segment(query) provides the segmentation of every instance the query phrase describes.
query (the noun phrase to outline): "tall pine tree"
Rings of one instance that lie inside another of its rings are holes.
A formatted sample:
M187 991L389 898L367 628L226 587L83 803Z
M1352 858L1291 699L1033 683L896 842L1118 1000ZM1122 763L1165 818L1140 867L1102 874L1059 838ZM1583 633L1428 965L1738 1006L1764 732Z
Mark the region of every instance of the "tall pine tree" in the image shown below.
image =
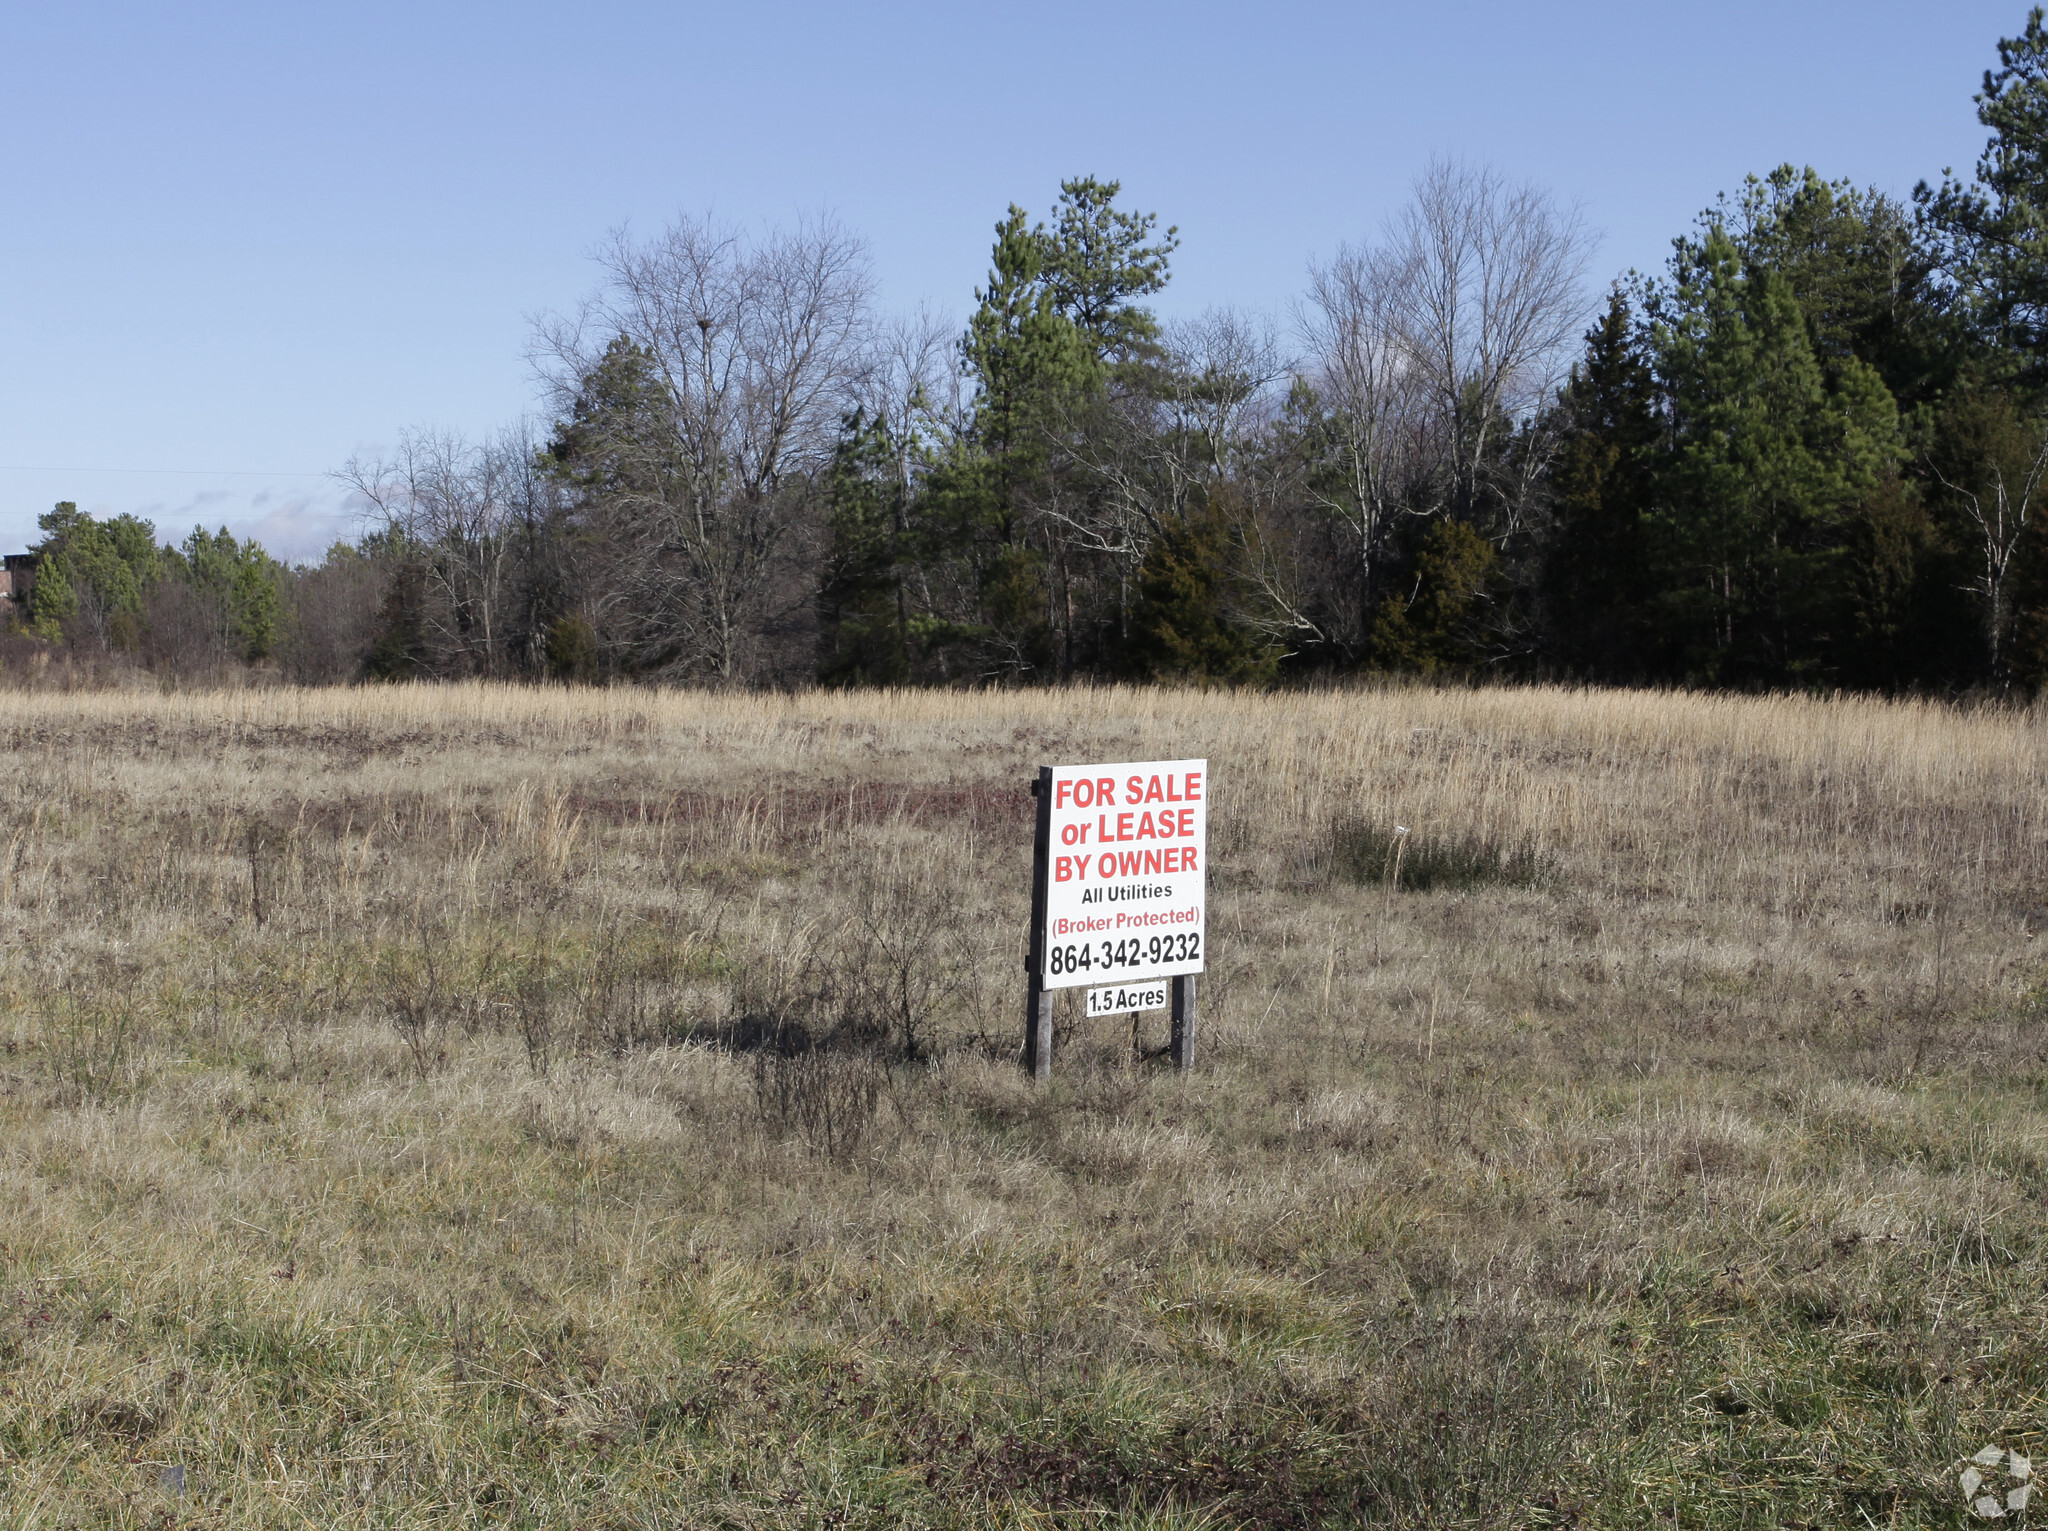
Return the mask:
M1659 657L1650 614L1654 590L1649 536L1662 427L1657 410L1657 387L1644 337L1626 296L1617 288L1600 323L1586 336L1587 348L1558 404L1563 426L1551 471L1553 521L1542 567L1544 621L1551 658L1571 675L1610 681L1643 680L1657 672Z
M1904 457L1896 406L1875 370L1853 356L1841 361L1832 390L1813 349L1806 321L1782 273L1743 263L1727 234L1715 228L1693 258L1680 260L1675 287L1659 299L1658 351L1676 427L1677 451L1664 476L1657 541L1662 570L1661 618L1681 648L1682 675L1693 683L1746 685L1832 684L1834 658L1845 631L1844 580L1848 515Z

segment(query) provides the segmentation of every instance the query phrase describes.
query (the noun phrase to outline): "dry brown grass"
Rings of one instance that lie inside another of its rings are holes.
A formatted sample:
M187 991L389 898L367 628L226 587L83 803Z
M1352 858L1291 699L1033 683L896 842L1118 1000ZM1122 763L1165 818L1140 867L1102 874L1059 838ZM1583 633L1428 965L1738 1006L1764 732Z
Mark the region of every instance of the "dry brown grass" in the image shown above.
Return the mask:
M2034 933L2048 916L2042 717L1911 704L1520 690L1257 696L1149 691L740 697L486 688L15 696L0 799L0 1524L442 1525L1953 1525L1961 1512L1949 1465L1985 1443L2040 1444L2048 1371L2048 1008ZM1201 1068L1186 1080L1131 1056L1128 1025L1068 1019L1054 1086L1034 1092L1015 1070L1032 768L1043 761L1208 755L1213 759L1213 943ZM1357 847L1397 821L1458 874L1396 893Z

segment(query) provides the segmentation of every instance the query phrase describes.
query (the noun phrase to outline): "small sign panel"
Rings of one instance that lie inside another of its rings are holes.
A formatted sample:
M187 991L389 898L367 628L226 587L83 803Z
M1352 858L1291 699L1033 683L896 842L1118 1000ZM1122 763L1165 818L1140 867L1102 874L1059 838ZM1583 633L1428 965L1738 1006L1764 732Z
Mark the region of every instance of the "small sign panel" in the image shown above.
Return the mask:
M1046 990L1112 983L1128 986L1204 970L1206 899L1206 810L1210 793L1206 759L1053 767L1041 987Z
M1132 985L1116 985L1088 990L1086 1014L1092 1018L1166 1009L1169 1004L1169 985L1163 981Z

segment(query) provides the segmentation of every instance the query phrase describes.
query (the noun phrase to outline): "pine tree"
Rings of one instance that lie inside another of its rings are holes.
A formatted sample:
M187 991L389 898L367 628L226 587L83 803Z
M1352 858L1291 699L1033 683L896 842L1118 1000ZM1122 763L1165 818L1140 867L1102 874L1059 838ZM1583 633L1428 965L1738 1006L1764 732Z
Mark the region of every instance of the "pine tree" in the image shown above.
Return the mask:
M1587 351L1560 400L1561 437L1551 470L1553 524L1543 558L1542 579L1549 656L1571 673L1610 681L1640 680L1656 672L1658 659L1649 611L1654 591L1649 535L1663 425L1657 414L1657 388L1646 345L1627 297L1617 288L1600 323L1587 334Z
M1914 193L1928 223L1942 241L1945 268L1958 282L1980 331L2038 372L2048 363L2048 163L2048 34L2042 7L2035 6L2019 37L1999 40L2000 70L1986 71L1977 101L1979 123L1992 131L1970 184L1946 175L1938 188L1921 183Z
M996 228L990 270L960 348L976 393L963 438L934 453L901 517L914 528L920 588L969 592L960 608L910 610L896 625L926 650L973 645L978 673L1039 676L1070 670L1075 662L1075 589L1087 580L1090 554L1076 552L1066 524L1045 508L1097 493L1079 448L1100 425L1114 391L1140 381L1156 358L1157 321L1136 301L1165 286L1175 231L1156 236L1156 216L1118 210L1119 183L1078 177L1064 182L1051 223L1035 223L1014 204ZM879 617L847 635L862 653ZM856 498L847 504L847 529L866 514Z
M857 413L850 419L827 476L829 550L819 600L822 639L818 678L829 685L901 684L910 676L910 630L903 566L916 558L909 526L911 490L894 471L896 454L885 424Z
M39 556L36 582L30 594L30 625L44 638L82 636L105 646L131 649L141 640L143 601L162 574L163 566L152 523L126 513L101 523L66 500L38 519L44 537L33 549Z
M1108 363L1142 361L1150 357L1160 330L1152 315L1133 301L1164 289L1169 279L1170 257L1178 245L1178 229L1171 227L1153 243L1157 215L1122 212L1114 206L1121 182L1082 177L1063 182L1051 229L1039 231L1044 247L1044 283L1053 308L1090 339L1098 359Z
M271 656L281 640L283 612L282 587L285 572L254 539L239 541L224 527L212 534L197 526L180 547L164 554L167 571L183 582L205 616L220 650L249 663Z
M1843 628L1842 579L1848 513L1904 457L1896 407L1875 370L1852 356L1843 360L1832 392L1814 353L1805 319L1780 272L1743 264L1724 231L1712 230L1693 259L1680 261L1675 289L1659 297L1658 358L1673 409L1678 448L1663 477L1656 541L1662 567L1662 615L1679 644L1682 678L1708 684L1769 685L1826 683Z
M1004 468L1004 491L1042 465L1050 435L1060 427L1063 412L1103 382L1096 337L1082 330L1058 305L1056 289L1048 279L1048 263L1059 254L1043 227L1029 228L1025 211L1014 204L997 230L988 285L976 292L977 302L962 347L978 386L973 432L984 455ZM1001 502L996 511L1009 532L1012 506Z
M1804 607L1795 624L1808 651L1775 681L1816 680L1859 686L1944 685L1974 667L1957 642L1959 583L1950 543L1930 509L1925 460L1907 462L1899 448L1908 439L1924 454L1935 446L1947 402L1978 366L1939 273L1939 250L1899 204L1883 194L1785 164L1746 183L1700 216L1700 234L1679 240L1673 268L1681 285L1708 269L1707 243L1725 237L1743 273L1771 272L1782 279L1806 324L1809 347L1837 420L1817 433L1821 451L1849 454L1843 492L1828 515L1832 546L1822 582L1803 585ZM1844 434L1843 414L1870 418L1880 444L1876 472L1855 456L1854 430ZM1865 365L1883 382L1873 391ZM1673 674L1700 673L1676 664Z
M1782 164L1763 177L1749 176L1735 199L1723 198L1702 216L1703 229L1719 228L1728 236L1744 266L1772 269L1784 277L1807 323L1812 349L1831 385L1842 362L1853 357L1873 366L1903 409L1932 398L1949 388L1965 358L1961 335L1938 284L1939 253L1913 221L1908 209L1878 190L1858 188L1848 180L1826 181L1811 168ZM1697 256L1702 239L1680 240L1681 262Z

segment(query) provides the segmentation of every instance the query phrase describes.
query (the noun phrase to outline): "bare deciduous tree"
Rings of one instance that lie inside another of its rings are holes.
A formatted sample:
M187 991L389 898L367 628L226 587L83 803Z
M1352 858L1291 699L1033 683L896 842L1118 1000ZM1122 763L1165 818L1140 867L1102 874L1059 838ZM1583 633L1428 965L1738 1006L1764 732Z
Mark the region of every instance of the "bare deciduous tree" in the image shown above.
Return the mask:
M1166 328L1158 362L1142 386L1118 389L1091 419L1060 423L1067 428L1067 444L1087 470L1079 483L1049 497L1043 513L1076 548L1136 565L1164 522L1183 518L1196 498L1238 473L1244 452L1271 420L1271 384L1287 373L1270 326L1262 318L1232 310L1214 310Z
M422 632L438 663L460 673L503 674L514 666L513 643L527 638L509 618L507 582L521 548L519 533L546 517L551 490L536 471L534 445L522 423L491 442L476 444L448 432L406 432L390 459L351 459L336 476L354 493L373 529L386 535L391 549L415 567L422 582Z
M1982 599L1992 683L2002 688L2011 681L2007 638L2013 618L2009 578L2014 558L2031 525L2034 499L2048 470L2048 421L2013 419L2007 425L2002 453L1987 451L1977 491L1953 482L1935 465L1935 477L1951 492L1977 531L1983 563L1974 588Z
M1241 449L1266 421L1273 384L1288 372L1273 327L1264 316L1220 307L1193 319L1170 323L1163 338L1167 361L1163 402L1169 434L1186 443L1183 460L1217 479L1232 472Z
M1177 445L1169 467L1177 481L1199 487L1210 508L1221 515L1228 528L1235 582L1233 617L1283 646L1327 638L1305 594L1286 538L1278 534L1285 504L1297 488L1285 454L1272 450L1280 400L1274 387L1291 373L1272 324L1266 317L1232 309L1212 309L1197 319L1169 324L1165 335L1167 360L1161 406L1164 439Z
M1068 564L1074 556L1103 561L1117 578L1116 610L1120 621L1129 604L1132 581L1162 530L1206 509L1223 513L1248 547L1261 542L1244 520L1261 510L1253 460L1274 417L1273 384L1288 373L1270 323L1256 315L1225 308L1167 326L1153 365L1135 379L1088 403L1086 418L1060 421L1062 446L1079 472L1049 476L1036 509L1048 538L1069 632L1074 620ZM1274 606L1281 627L1294 627L1292 607ZM1261 572L1278 577L1278 564L1264 563Z
M1359 609L1369 606L1387 540L1401 514L1453 514L1503 538L1519 531L1542 460L1541 450L1503 453L1506 435L1537 420L1555 392L1587 309L1582 280L1592 242L1579 217L1534 187L1511 184L1496 170L1440 160L1430 166L1376 248L1343 248L1329 264L1313 266L1299 322L1311 357L1304 375L1321 408L1321 472L1309 477L1310 499L1344 526L1355 557Z
M873 325L849 391L853 403L867 419L883 426L895 450L896 469L903 488L912 489L918 453L961 436L968 427L971 387L959 346L958 324L924 309Z
M1488 456L1501 432L1530 417L1553 396L1588 309L1582 280L1593 243L1576 212L1558 207L1548 194L1530 185L1512 185L1496 170L1436 159L1417 181L1412 199L1394 221L1387 253L1396 266L1395 309L1402 346L1433 394L1435 409L1449 425L1452 509L1468 519L1477 512ZM1512 531L1521 506L1518 499L1504 505Z
M633 346L653 396L637 403L632 420L613 422L612 439L638 461L606 485L601 511L625 554L611 565L623 584L603 594L613 609L629 614L633 646L646 669L733 679L741 675L772 598L776 564L794 527L797 480L828 459L841 417L863 376L871 284L864 245L826 219L750 242L734 230L687 217L644 244L619 231L599 255L606 284L575 321L542 325L537 357L566 414L617 338Z
M1432 469L1442 455L1442 435L1432 411L1430 391L1402 323L1404 266L1384 251L1343 249L1330 264L1311 267L1309 296L1299 321L1313 361L1308 379L1322 408L1324 474L1311 474L1306 482L1310 499L1345 526L1355 559L1356 600L1369 601L1384 543L1401 511L1436 509Z

